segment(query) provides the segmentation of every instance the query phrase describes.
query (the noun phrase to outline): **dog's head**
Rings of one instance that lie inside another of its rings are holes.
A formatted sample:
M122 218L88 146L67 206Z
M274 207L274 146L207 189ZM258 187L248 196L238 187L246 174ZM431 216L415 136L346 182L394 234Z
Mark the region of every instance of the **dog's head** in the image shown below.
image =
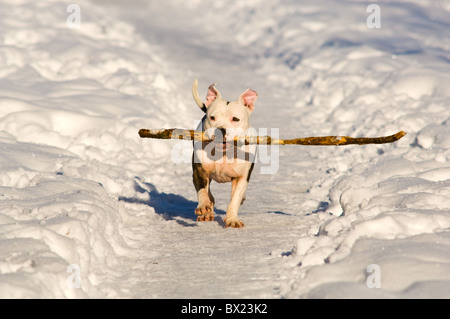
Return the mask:
M206 113L204 128L208 135L217 135L217 131L219 130L224 141L230 141L237 135L244 135L250 127L249 119L254 109L257 96L257 92L253 90L248 89L242 93L236 101L228 101L222 98L220 93L215 87L216 83L209 86L205 103L199 97L197 88L198 86L197 80L195 80L193 86L193 93L194 99L199 107ZM216 131L210 128L218 129Z

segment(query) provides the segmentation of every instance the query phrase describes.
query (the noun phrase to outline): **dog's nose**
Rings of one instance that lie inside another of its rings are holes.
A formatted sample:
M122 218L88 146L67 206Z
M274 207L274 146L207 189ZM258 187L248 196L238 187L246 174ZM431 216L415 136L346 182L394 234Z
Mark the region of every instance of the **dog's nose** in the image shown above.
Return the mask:
M226 135L226 129L224 128L219 128L220 132L221 130L222 136L224 136Z
M214 134L216 138L218 137L222 137L220 138L225 139L226 135L226 129L224 128L216 128Z

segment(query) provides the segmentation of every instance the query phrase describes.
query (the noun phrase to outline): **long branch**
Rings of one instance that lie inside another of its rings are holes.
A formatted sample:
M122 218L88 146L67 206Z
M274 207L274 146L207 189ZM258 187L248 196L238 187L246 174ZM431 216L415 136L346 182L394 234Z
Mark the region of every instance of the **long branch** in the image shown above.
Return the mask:
M332 145L337 146L354 144L358 145L373 144L379 144L392 143L397 141L407 134L403 131L400 131L395 134L389 136L375 137L363 137L355 138L347 136L332 136L310 137L290 139L278 139L267 136L255 136L235 137L234 142L246 144L258 144L265 145L269 144L274 145ZM204 132L192 130L180 129L142 129L138 131L141 138L168 139L179 139L209 142L213 140L206 136Z

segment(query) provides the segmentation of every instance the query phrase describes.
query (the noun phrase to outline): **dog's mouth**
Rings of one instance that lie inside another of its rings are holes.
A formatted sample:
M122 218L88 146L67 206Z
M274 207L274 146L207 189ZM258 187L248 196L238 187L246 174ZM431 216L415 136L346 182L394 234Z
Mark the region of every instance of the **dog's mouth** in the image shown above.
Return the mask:
M215 149L220 151L224 151L230 148L231 146L231 142L225 141L214 141L215 145Z
M229 138L232 138L226 134L226 129L222 128L215 128L212 136L211 137L212 141L214 144L214 148L215 150L220 152L224 152L231 148L232 145L234 145L234 140Z

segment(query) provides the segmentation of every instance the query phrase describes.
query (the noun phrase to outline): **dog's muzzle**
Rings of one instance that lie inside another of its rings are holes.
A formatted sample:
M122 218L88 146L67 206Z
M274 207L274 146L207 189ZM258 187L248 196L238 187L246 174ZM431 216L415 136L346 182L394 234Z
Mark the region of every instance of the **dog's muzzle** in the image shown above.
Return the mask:
M226 129L224 128L215 128L212 138L213 139L215 144L215 148L220 151L223 151L228 149L232 144L232 142L228 141L227 142L226 133Z

